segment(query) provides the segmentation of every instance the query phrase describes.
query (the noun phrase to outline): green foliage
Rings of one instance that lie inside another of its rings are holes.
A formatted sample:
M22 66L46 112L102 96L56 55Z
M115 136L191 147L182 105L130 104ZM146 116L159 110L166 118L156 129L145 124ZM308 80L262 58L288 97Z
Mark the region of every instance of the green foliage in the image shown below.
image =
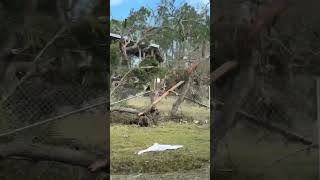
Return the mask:
M138 78L140 83L138 84L143 85L144 85L157 77L164 77L164 76L167 71L166 69L162 68L159 67L159 62L156 60L150 59L146 59L140 62L139 67L142 67L153 66L156 68L140 68L133 70L132 75Z
M167 75L166 82L167 86L171 87L172 86L176 84L177 82L182 81L187 81L189 76L187 73L187 71L183 69L178 69L170 71Z
M120 35L122 27L122 22L114 19L111 19L110 24L110 32L115 33L119 33Z
M192 6L186 3L183 4L179 7L176 6L175 0L161 0L154 14L144 6L137 10L131 10L129 17L124 22L112 19L110 23L112 32L118 33L130 37L134 40L143 35L144 31L151 27L149 26L148 21L152 22L152 27L158 27L162 31L158 31L145 39L147 40L152 39L154 43L159 44L162 50L167 53L167 58L169 63L165 63L169 66L174 66L178 63L174 62L179 58L184 55L182 51L185 48L189 50L198 48L198 52L200 53L201 46L209 41L209 18L208 9L197 10ZM149 82L156 76L162 76L167 71L160 68L156 68L152 69L142 69L134 70L131 74L139 78L141 83L145 83ZM184 71L178 72L178 69L174 74L170 75L174 78L168 78L172 83L181 80L186 80L187 76ZM159 63L150 59L141 62L139 66L158 66ZM114 65L118 65L116 61L117 60L116 56L113 52L109 55L112 57L111 63ZM119 47L111 45L111 51L115 50Z
M129 27L144 28L146 27L146 22L150 16L151 14L151 12L146 8L142 6L138 11L133 11L135 10L131 9L130 14L127 20L127 24L125 24Z
M118 55L119 49L119 42L114 42L116 43L111 43L110 48L110 63L111 67L117 67L115 66L119 65L119 53Z
M158 66L159 64L160 63L156 60L152 59L146 59L142 61L141 61L139 65L139 67L152 66Z
M128 18L124 21L114 20L116 19L111 19L110 24L110 28L111 32L121 34L125 36L128 36L135 40L136 39L141 35L141 31L142 31L149 26L147 26L147 21L150 17L151 13L148 9L142 6L139 10L135 11L132 8L131 10Z

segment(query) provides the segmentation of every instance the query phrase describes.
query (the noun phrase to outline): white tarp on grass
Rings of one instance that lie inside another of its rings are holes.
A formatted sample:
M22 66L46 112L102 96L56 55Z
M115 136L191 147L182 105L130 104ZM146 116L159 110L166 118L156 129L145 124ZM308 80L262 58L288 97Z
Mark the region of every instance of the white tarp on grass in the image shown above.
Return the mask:
M153 145L146 149L140 151L136 154L140 155L146 152L150 152L154 151L152 152L158 151L173 150L184 147L181 145L166 145L155 143Z

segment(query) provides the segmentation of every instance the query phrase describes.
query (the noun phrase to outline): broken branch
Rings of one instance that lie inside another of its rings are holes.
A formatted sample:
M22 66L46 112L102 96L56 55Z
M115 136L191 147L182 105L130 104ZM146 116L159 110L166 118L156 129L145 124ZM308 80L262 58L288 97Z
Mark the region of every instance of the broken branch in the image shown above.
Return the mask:
M138 114L140 116L144 115L146 112L147 112L155 105L159 102L165 97L172 91L176 89L178 87L184 83L184 81L181 81L175 85L168 90L164 93L151 104L149 108L145 111Z
M111 91L110 96L114 93L114 92L123 82L125 78L128 74L134 70L135 69L132 69L128 71L122 78L117 86Z
M97 155L90 153L82 151L75 150L59 147L46 145L36 144L25 144L21 143L11 142L12 143L4 144L0 145L0 158L22 157L25 159L31 159L37 161L54 161L82 167L86 168L90 168L93 172L100 170L107 167L106 163L104 167L98 166L100 167L93 166L95 162L102 161Z
M35 58L32 63L35 65L39 60L44 53L56 40L57 39L64 33L67 29L64 25L46 44L40 51ZM3 100L4 103L12 94L23 82L31 76L35 69L33 69L29 71L18 83L9 93L9 94L5 96L5 98Z
M266 168L273 166L274 164L286 159L289 158L289 157L294 155L303 151L308 150L312 148L316 148L320 147L316 144L313 144L309 145L309 146L298 149L295 151L289 153L275 160L270 163L267 163L269 164L263 167Z
M229 61L225 63L218 68L212 73L211 78L212 82L214 82L225 75L226 73L231 71L233 69L238 66L238 62L234 61Z
M133 114L139 114L139 111L135 109L131 108L116 107L112 108L109 110L112 112L116 111L119 112L123 112Z

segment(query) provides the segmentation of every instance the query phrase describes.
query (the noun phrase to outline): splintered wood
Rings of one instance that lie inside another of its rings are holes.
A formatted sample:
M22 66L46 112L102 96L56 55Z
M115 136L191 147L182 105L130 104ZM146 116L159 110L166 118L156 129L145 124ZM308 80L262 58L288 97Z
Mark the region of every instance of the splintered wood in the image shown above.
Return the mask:
M146 111L142 112L141 112L137 115L141 116L143 115L152 109L152 107L158 103L159 102L165 97L172 91L173 91L178 87L184 83L184 81L181 81L175 85L168 90L164 93L158 98L154 101Z

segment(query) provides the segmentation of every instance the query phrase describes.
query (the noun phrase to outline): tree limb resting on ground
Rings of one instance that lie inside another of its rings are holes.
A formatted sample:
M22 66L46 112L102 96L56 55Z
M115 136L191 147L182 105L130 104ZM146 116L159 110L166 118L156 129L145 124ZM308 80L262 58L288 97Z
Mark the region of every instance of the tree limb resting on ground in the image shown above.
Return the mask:
M133 114L139 114L140 111L137 110L132 108L116 107L112 108L109 110L112 112L116 111L119 112L123 112Z
M54 146L45 145L39 144L28 144L12 142L7 144L0 144L0 158L4 158L21 157L25 159L30 159L36 161L54 161L81 167L88 168L93 172L101 171L104 169L106 169L108 164L106 160L102 160L95 154L82 151L75 150ZM103 161L105 163L99 163Z

